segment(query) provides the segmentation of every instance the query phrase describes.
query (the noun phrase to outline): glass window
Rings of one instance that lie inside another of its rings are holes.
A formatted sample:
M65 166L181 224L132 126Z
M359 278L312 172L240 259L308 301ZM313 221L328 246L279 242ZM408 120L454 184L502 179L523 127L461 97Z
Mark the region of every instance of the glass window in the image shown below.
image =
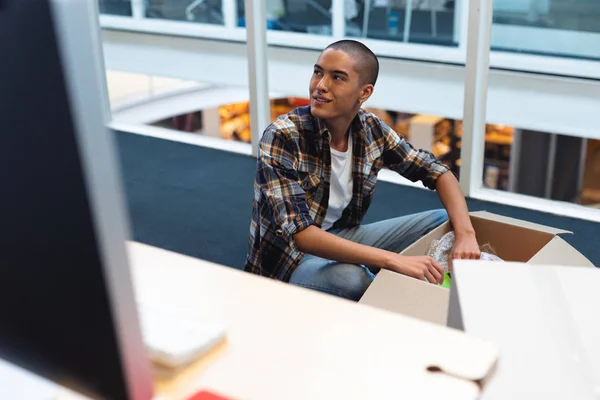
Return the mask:
M483 156L482 184L484 188L510 192L538 198L600 207L600 185L596 184L600 178L600 154L597 142L558 131L539 131L518 126L491 125L489 120L485 130L484 146L475 157ZM492 49L539 54L581 56L583 47L578 47L578 38L600 34L600 22L584 24L587 19L582 13L586 4L585 12L593 16L594 10L600 11L600 2L581 0L493 0L493 21L491 41ZM545 112L549 114L558 111L548 107ZM600 57L600 47L594 49ZM524 105L529 100L523 98ZM588 32L582 31L585 25Z
M484 157L484 166L483 181L484 187L505 191L512 187L511 177L510 173L511 163L511 157L516 148L513 146L515 131L513 127L502 125L488 124L486 127Z
M458 46L458 35L459 27L455 21L455 1L450 0L346 0L346 36L361 37L411 43L430 44L448 46Z
M224 24L224 18L223 13L222 0L145 0L145 13L147 18L153 18L200 23L222 25Z
M483 170L483 187L498 190L511 192L535 197L586 205L600 208L600 145L600 141L586 139L553 132L543 132L496 124L486 124Z
M370 107L364 107L367 111L371 112L383 121L397 133L401 135L415 148L429 151L444 164L458 177L460 172L461 137L462 133L462 121L446 118L442 116L429 115L425 114L416 114L399 111L382 109Z
M592 140L555 133L528 130L499 125L488 125L485 143L483 181L483 187L538 197L600 208L600 141Z
M588 140L585 146L584 155L585 153L584 169L582 179L580 203L584 205L600 209L600 140Z
M410 116L407 122L407 133L402 132L408 140L414 147L430 151L460 179L463 126L462 120L422 114ZM485 186L503 190L508 190L509 168L514 128L502 125L486 124L484 174L488 178L484 178Z
M266 0L267 29L322 35L332 35L332 21L330 9L332 4L332 0ZM238 6L239 26L245 26L245 12L243 0L238 0L237 8Z
M101 14L107 14L125 16L132 16L132 9L131 0L99 0L99 10Z
M595 59L600 59L600 1L596 0L494 0L492 39L492 49L504 51Z

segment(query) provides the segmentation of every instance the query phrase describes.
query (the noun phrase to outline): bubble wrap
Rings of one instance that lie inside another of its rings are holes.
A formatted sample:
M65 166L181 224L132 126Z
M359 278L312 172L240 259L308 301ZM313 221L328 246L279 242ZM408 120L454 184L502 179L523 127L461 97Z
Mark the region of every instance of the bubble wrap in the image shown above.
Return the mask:
M455 242L455 236L453 231L450 231L438 240L433 240L428 251L427 255L430 256L439 264L444 268L444 273L448 273L448 258L451 250ZM504 261L495 255L485 252L481 252L480 259L490 261Z

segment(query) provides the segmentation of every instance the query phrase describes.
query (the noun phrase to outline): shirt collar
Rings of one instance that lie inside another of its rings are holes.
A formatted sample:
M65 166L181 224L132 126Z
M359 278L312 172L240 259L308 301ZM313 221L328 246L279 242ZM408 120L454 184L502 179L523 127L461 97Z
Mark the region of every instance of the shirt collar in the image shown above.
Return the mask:
M350 125L350 129L352 130L353 134L364 134L364 130L366 114L364 110L360 108L356 116L352 121ZM320 137L322 137L329 133L324 121L319 118L315 117L311 115L313 130L314 134Z
M314 131L317 136L322 137L328 134L329 132L326 126L324 121L322 119L312 116L313 122Z

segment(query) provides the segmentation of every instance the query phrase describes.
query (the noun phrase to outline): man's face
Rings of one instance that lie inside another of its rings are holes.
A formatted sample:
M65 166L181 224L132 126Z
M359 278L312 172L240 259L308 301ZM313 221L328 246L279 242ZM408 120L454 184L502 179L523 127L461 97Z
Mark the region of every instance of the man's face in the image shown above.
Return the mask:
M363 91L359 75L355 70L355 61L345 52L333 49L327 49L320 56L315 65L310 84L310 102L312 115L325 120L347 119L351 120L355 115L358 109Z

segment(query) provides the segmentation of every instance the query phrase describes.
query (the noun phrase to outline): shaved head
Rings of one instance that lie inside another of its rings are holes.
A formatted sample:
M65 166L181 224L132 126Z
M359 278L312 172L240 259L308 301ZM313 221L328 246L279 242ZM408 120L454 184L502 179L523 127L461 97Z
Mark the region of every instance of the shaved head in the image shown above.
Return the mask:
M379 63L377 58L373 52L366 46L360 42L353 40L343 40L330 44L325 50L331 49L342 51L347 54L356 62L355 67L356 72L358 73L362 84L368 84L375 85L378 77L379 67Z

